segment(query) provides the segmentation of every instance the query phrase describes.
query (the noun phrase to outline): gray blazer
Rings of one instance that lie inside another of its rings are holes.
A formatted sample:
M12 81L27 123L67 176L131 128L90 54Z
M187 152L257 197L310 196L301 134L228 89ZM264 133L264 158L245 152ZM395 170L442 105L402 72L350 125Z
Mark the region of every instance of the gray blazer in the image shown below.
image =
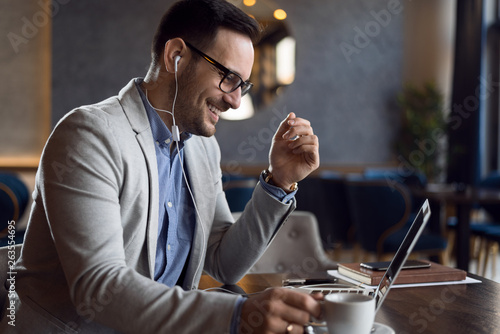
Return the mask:
M158 225L158 173L153 139L148 118L133 80L118 95L94 105L80 107L67 114L54 129L43 151L33 195L34 200L24 246L16 270L16 327L8 326L6 317L1 322L0 333L228 333L236 299L234 295L200 291L196 289L203 270L222 283L236 283L261 255L281 225L295 208L295 201L285 205L266 193L260 184L256 186L252 199L237 222L233 221L221 184L220 152L216 139L194 136L185 144L185 164L198 212L193 245L185 271L184 287L168 287L153 280L154 263Z

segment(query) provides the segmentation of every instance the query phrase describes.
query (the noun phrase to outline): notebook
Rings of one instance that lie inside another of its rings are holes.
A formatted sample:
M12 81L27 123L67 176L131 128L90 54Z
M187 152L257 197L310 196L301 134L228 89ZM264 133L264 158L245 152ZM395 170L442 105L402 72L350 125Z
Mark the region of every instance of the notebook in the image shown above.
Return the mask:
M423 231L429 219L431 213L428 200L426 199L419 210L411 226L389 265L376 289L366 289L347 285L340 287L337 285L332 285L328 287L324 285L298 287L298 289L308 290L310 292L319 291L325 293L325 294L343 292L354 293L370 295L374 296L376 304L376 310L377 312L380 308L391 287L399 274L404 264Z
M398 276L394 283L395 284L412 284L451 281L461 281L466 279L466 271L442 265L434 262L421 260L420 262L430 265L426 268L414 269L408 269L404 268ZM357 263L343 263L338 265L338 273L343 276L350 278L370 286L377 286L380 282L385 272L382 270L372 270L362 267L359 262ZM406 263L408 264L409 259Z

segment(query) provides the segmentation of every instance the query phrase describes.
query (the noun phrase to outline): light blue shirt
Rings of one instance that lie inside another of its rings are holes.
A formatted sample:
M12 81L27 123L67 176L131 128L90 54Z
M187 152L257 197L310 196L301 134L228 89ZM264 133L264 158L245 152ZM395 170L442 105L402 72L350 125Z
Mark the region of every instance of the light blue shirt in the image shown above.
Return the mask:
M194 207L184 181L181 160L184 156L183 149L185 141L192 137L190 133L182 133L180 142L178 144L179 152L170 131L162 120L146 99L145 95L138 85L143 81L139 79L136 83L148 116L155 144L158 171L159 191L159 219L157 245L155 261L154 279L168 286L183 285L179 281L190 252L192 243L195 223L195 218L192 214Z

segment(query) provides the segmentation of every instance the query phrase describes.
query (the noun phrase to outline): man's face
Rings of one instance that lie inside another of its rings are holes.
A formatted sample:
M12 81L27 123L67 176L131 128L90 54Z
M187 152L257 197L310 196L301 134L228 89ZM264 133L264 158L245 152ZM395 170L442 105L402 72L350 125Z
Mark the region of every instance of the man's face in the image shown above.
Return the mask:
M230 108L237 109L241 104L241 87L230 93L225 93L219 89L219 84L223 76L219 70L196 54L193 50L189 50L197 59L197 63L193 64L193 60L179 78L179 88L178 97L175 107L176 122L182 131L186 131L194 134L208 137L214 135L216 130L215 126L219 119L220 113L226 111ZM243 80L248 80L254 60L254 54L252 42L248 37L223 28L218 32L215 42L209 50L200 50L232 71L240 75Z

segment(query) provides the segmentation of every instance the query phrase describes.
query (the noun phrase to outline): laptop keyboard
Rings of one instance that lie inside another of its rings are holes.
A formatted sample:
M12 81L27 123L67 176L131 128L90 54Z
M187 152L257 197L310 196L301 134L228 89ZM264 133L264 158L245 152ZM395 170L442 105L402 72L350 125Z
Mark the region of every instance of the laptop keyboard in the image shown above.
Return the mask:
M325 295L337 293L345 293L356 294L369 295L370 293L370 291L363 289L320 289L316 290L312 290L311 293L321 293Z
M316 293L321 293L325 295L337 293L347 293L367 295L373 295L374 292L373 289L367 289L361 288L354 286L343 286L339 284L333 285L335 284L326 284L324 285L315 285L295 287L294 289L300 290L305 293L311 294Z

